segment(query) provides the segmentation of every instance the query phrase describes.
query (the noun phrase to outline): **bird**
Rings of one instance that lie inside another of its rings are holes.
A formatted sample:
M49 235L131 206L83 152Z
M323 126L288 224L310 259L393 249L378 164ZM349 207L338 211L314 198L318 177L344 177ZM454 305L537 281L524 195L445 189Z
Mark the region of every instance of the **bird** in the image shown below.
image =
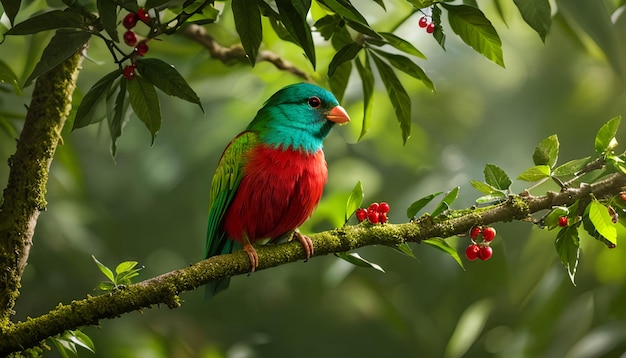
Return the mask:
M239 133L225 148L216 168L211 184L205 259L217 255L230 253L241 248L247 253L250 264L250 272L254 272L259 263L258 255L253 245L257 242L272 242L293 237L299 240L304 249L307 261L313 254L314 248L311 239L298 231L298 227L308 219L321 199L324 186L327 180L327 166L323 150L323 141L335 124L343 125L350 121L349 115L330 91L309 83L296 83L282 88L269 98L243 132ZM205 297L210 297L229 287L230 277L206 284Z

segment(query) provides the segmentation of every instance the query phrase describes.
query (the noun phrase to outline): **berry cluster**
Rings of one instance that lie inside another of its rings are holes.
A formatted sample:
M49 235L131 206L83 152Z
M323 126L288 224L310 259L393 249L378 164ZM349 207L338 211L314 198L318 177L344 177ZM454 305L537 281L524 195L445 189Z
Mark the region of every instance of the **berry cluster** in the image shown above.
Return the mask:
M490 244L496 235L496 230L492 227L473 227L470 231L471 244L466 248L465 254L468 260L473 261L477 259L485 260L489 260L492 256L493 251ZM482 241L479 243L475 240L480 236L478 235L482 235Z
M125 16L122 23L127 30L124 34L123 37L125 43L130 46L134 46L134 51L137 56L143 56L148 52L149 48L147 44L147 39L139 41L136 33L132 30L137 24L139 20L145 23L150 23L151 18L148 12L145 8L141 8L135 13L130 13ZM133 59L132 64L125 67L122 75L128 80L132 80L135 75L135 67L134 56Z
M359 222L362 222L367 219L370 223L375 224L381 223L382 224L387 221L387 213L389 212L390 208L389 204L385 202L378 203L374 202L366 209L364 208L360 208L356 210L355 214Z
M437 26L435 24L430 17L422 16L419 20L417 25L421 28L425 28L425 31L430 34L432 34Z

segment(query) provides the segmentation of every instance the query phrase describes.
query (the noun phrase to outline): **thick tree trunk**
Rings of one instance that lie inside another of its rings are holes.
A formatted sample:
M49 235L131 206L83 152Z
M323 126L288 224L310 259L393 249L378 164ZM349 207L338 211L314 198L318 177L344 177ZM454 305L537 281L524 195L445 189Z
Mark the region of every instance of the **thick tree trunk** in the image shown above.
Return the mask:
M62 130L71 108L71 103L77 77L82 59L81 53L77 53L66 60L37 79L22 131L17 144L16 153L9 158L10 173L7 186L3 193L3 201L0 210L0 280L0 327L3 331L9 326L15 302L19 294L21 276L27 261L37 220L40 212L46 208L45 196L49 170Z

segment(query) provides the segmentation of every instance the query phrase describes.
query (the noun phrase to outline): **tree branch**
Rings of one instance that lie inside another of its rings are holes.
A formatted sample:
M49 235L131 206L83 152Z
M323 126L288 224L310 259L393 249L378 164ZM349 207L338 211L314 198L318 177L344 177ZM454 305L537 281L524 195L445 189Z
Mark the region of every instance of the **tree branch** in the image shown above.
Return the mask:
M27 261L37 220L40 212L46 208L45 196L49 170L57 145L61 137L61 131L69 113L78 70L82 61L82 55L77 53L37 79L15 154L9 158L10 173L7 186L3 193L4 200L0 209L0 286L0 329L9 325L15 302L19 294L21 276Z
M232 254L217 256L183 268L99 296L73 301L69 304L58 306L47 314L18 323L0 334L0 355L16 352L37 345L48 337L86 325L96 325L102 319L117 317L122 314L159 304L165 304L170 308L180 307L179 294L183 292L193 290L209 282L237 275L247 274L251 270L246 252L240 251ZM496 206L455 211L433 218L427 215L409 223L377 225L362 224L344 227L311 235L315 248L315 257L338 252L344 252L370 245L394 246L404 242L419 242L432 237L447 237L467 232L472 226L490 224L495 222L528 219L531 214L551 208L556 205L568 205L579 199L588 198L590 194L600 198L618 194L626 184L626 174L613 174L596 183L568 189L558 193L551 192L543 196L533 196L525 192L518 196L511 196L507 201ZM304 259L305 253L298 241L283 244L258 247L259 261L257 271Z
M243 48L240 44L233 45L229 47L225 47L220 44L210 35L206 31L204 27L192 24L183 28L182 34L207 48L212 58L217 59L226 64L234 62L240 62L249 63L248 57ZM282 58L275 53L267 50L259 51L256 62L268 62L274 65L277 69L288 72L308 82L313 81L308 73L298 68L290 62Z

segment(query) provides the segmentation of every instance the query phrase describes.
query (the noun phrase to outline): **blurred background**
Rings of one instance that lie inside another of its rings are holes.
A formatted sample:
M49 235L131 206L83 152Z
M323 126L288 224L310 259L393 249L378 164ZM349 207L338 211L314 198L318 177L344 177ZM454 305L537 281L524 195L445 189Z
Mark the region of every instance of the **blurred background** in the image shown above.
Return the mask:
M465 263L465 272L451 257L425 245L412 245L418 261L381 246L358 249L360 255L381 265L387 273L353 266L331 255L234 278L229 290L204 303L201 291L182 294L183 306L173 311L163 306L136 312L83 329L95 341L97 357L462 357L619 357L626 353L626 249L621 244L613 251L587 236L581 238L582 252L574 287L554 250L555 232L546 232L522 222L498 223L492 260ZM480 194L469 185L469 179L482 180L484 164L493 162L514 178L532 163L532 151L542 139L557 133L561 144L560 163L593 154L593 137L600 126L614 116L626 114L626 96L623 73L626 68L626 16L615 12L612 26L622 61L612 67L593 41L560 15L555 20L545 44L523 21L512 3L503 4L504 23L491 2L479 3L503 39L505 70L464 45L447 27L446 52L417 23L420 15L415 15L397 30L429 58L418 62L436 85L436 95L412 78L400 75L413 100L413 133L405 145L382 84L378 80L371 128L363 140L356 142L361 128L361 84L355 75L342 102L354 121L333 131L324 144L330 177L321 205L302 231L309 234L340 226L349 192L359 179L365 188L365 202L386 201L391 205L390 223L406 222L406 208L421 196L462 186L455 208L469 207ZM92 261L91 254L110 267L132 259L145 266L138 279L146 279L203 259L210 181L223 147L249 123L266 98L284 85L301 81L265 63L227 66L209 57L207 51L185 37L173 36L150 42L150 55L172 63L200 96L205 110L177 99L161 95L164 122L153 147L142 123L132 116L119 142L116 158L110 156L110 139L106 123L64 133L64 145L57 151L48 188L48 209L40 217L15 319L41 315L60 303L98 293L93 289L104 277ZM9 38L0 47L0 57L25 79L51 34ZM92 41L79 78L76 101L103 75L115 69L102 42ZM2 87L0 113L19 129L32 87L21 97ZM271 31L264 32L264 45L310 73L314 72L296 46L280 42ZM390 2L386 14L377 8L363 9L375 28L385 31L408 7ZM219 24L206 28L226 46L238 41L227 5ZM10 131L0 133L0 187L5 187L8 174L6 160L16 147ZM325 71L334 51L318 44L318 69ZM463 255L468 238L451 238L447 240ZM529 184L515 181L513 191L520 192ZM324 72L316 76L324 86ZM617 138L625 138L623 126Z

